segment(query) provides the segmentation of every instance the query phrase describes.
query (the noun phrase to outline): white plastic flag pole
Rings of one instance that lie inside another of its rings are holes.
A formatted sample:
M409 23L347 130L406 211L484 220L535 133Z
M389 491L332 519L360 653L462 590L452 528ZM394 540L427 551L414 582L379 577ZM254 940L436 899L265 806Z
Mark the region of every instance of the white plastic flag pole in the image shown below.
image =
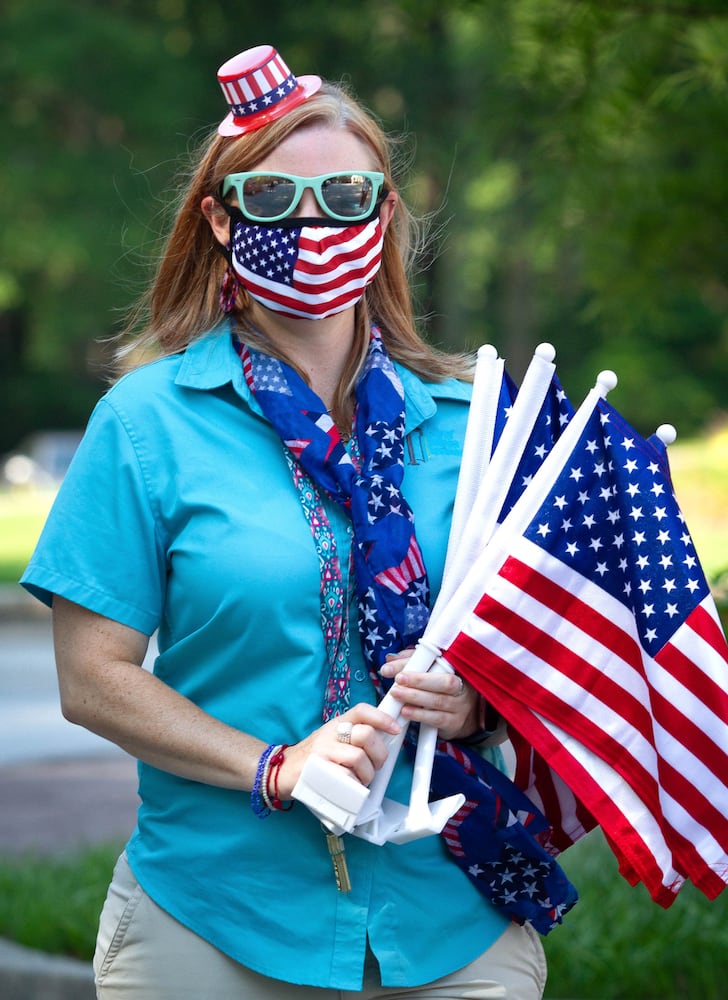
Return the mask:
M388 837L391 842L402 843L427 835L441 832L448 821L466 801L466 795L459 793L433 802L429 802L432 774L437 742L439 735L437 728L427 725L421 725L419 733L414 764L409 804L405 816ZM443 659L438 659L431 671L452 672L452 668Z
M487 545L497 525L498 518L553 378L555 350L552 345L544 343L537 347L525 375L500 438L490 459L487 476L483 481L471 508L466 529L459 539L431 615L431 620L437 618L441 611L449 606L454 591L467 571Z
M655 436L661 440L663 444L667 447L674 443L677 437L677 430L672 424L662 424L655 430Z
M470 406L443 579L448 576L448 564L464 531L491 455L505 364L492 345L483 345L478 351ZM379 822L385 792L406 734L406 725L397 737L387 737L388 756L384 767L377 772L356 821L357 835L381 842L383 824ZM421 726L417 744L423 747L416 760L413 781L413 794L417 803L425 780L427 785L426 794L429 795L429 784L437 732L428 733L429 727ZM405 668L407 672L427 672L434 663L439 652L423 640ZM401 706L390 694L379 705L380 709L398 719ZM417 805L419 820L424 820L425 810Z
M491 458L497 413L504 373L504 361L498 357L495 347L487 344L478 348L469 413L464 440L448 543L443 579L447 578L453 558L467 525L475 500Z
M403 723L399 735L383 737L387 748L387 758L382 768L378 770L369 786L369 794L363 803L359 814L356 818L356 825L363 825L373 819L379 811L399 753L405 739L408 723ZM405 668L407 673L424 673L429 671L439 655L440 650L433 646L424 637L418 643ZM391 693L387 693L377 707L395 719L400 719L401 703L396 700Z

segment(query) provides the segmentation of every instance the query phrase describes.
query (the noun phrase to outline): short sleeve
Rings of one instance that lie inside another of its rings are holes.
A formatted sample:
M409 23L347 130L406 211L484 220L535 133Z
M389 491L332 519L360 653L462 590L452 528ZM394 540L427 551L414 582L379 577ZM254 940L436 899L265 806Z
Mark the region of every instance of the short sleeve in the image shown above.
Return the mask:
M166 576L166 559L163 541L154 515L153 500L145 472L133 443L133 429L123 423L106 399L102 399L94 410L86 432L62 484L21 584L49 607L55 594L150 636L157 628L162 613Z

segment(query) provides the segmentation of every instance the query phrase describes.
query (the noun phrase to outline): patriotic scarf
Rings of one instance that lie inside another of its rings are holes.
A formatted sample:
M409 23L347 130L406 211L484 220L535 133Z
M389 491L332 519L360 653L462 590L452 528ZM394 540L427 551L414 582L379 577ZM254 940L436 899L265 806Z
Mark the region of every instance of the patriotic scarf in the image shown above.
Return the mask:
M242 344L237 344L247 383L290 454L290 463L317 547L322 573L322 618L332 674L327 689L325 719L338 714L348 706L348 657L340 636L345 629L345 607L333 535L324 510L300 470L350 517L353 532L352 557L356 587L360 641L372 681L380 696L385 692L379 670L387 655L414 645L423 633L429 616L429 589L423 559L415 533L414 516L401 491L404 468L404 392L398 375L386 352L378 328L372 327L368 354L356 387L353 460L323 402L288 365ZM577 901L576 890L536 838L548 835L548 822L510 780L473 749L440 740L433 769L432 790L438 798L462 791L467 801L442 832L451 856L485 897L517 923L529 922L545 935Z

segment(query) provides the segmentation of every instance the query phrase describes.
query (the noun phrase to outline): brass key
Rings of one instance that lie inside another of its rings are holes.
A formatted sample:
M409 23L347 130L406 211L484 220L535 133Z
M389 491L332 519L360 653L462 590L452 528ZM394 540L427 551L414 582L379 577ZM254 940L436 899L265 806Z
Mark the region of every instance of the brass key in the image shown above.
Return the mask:
M326 835L326 839L328 848L332 861L335 878L338 891L343 892L350 892L352 888L345 853L345 847L342 837L332 833L323 828Z

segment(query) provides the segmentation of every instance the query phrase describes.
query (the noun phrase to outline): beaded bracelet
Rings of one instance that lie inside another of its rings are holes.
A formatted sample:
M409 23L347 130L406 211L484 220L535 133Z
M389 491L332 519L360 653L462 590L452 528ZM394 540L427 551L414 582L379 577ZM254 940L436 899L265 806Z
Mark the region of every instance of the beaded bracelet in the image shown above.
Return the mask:
M261 819L269 816L272 810L283 811L289 811L293 806L294 802L284 805L278 794L278 775L285 758L285 751L289 745L280 745L270 744L263 752L258 763L251 796L251 806L255 814ZM273 793L271 796L270 787L271 777L273 781Z
M268 797L266 788L270 759L279 749L280 745L271 744L266 747L259 760L251 794L251 806L255 814L261 819L270 815L272 803Z
M291 811L295 802L291 801L285 806L279 796L278 789L278 782L279 772L285 758L285 753L289 745L285 744L279 746L268 760L269 766L266 772L264 790L266 799L270 804L273 809L280 811ZM270 794L270 784L271 778L273 783L273 795Z

